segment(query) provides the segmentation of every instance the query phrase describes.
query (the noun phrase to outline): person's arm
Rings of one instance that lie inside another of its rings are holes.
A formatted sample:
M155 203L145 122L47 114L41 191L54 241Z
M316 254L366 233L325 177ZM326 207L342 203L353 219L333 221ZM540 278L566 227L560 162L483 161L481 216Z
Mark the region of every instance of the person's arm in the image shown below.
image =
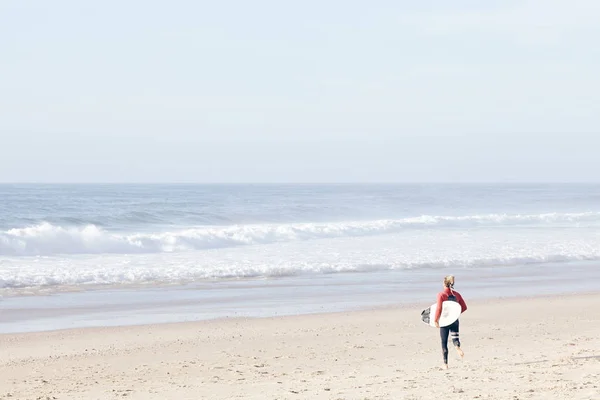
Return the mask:
M435 317L434 322L436 323L436 327L439 327L438 323L441 316L442 308L442 304L444 300L443 298L443 294L441 293L439 293L437 297L437 304Z
M463 313L467 310L467 306L466 303L462 297L463 296L459 296L458 301L459 299L459 304L460 304L462 309L461 313Z

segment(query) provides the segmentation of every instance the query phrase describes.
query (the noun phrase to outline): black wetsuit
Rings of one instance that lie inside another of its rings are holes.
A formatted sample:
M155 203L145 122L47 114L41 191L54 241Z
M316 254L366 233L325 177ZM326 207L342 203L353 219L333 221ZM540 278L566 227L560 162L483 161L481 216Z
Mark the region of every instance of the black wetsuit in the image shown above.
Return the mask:
M440 332L444 363L447 364L448 362L448 340L449 336L450 336L454 345L460 347L459 332L459 321L457 320L452 324L448 326L444 327L440 327Z
M449 335L452 340L454 346L460 347L459 330L459 320L457 320L449 326L444 327L440 327L440 332L444 363L447 364L448 362L448 346L447 346ZM448 298L449 301L458 301L454 295L450 295Z

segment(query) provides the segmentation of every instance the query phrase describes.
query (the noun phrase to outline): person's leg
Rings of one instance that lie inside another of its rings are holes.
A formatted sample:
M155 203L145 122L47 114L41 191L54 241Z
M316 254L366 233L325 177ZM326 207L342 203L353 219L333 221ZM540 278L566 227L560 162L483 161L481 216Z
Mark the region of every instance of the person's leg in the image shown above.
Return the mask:
M448 348L447 346L449 334L450 332L449 327L440 327L441 344L442 346L443 359L444 363L442 367L443 369L447 369L448 367Z
M450 336L455 347L457 351L457 352L461 358L464 357L464 353L462 349L461 350L461 345L459 335L459 322L458 320L448 327L450 332Z

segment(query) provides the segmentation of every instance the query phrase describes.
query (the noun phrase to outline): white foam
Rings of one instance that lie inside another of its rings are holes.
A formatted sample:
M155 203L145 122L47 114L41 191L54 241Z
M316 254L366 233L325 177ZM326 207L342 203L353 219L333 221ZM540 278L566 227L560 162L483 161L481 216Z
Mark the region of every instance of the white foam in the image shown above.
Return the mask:
M178 282L208 279L246 278L292 276L308 274L315 275L362 271L402 270L409 269L416 271L434 268L479 268L489 266L519 265L526 269L525 264L590 260L600 260L600 236L595 228L589 229L574 228L552 230L544 229L508 230L484 229L470 232L451 230L444 231L432 230L410 231L373 237L338 238L197 251L147 254L120 254L19 257L0 257L0 288L18 288L38 286L57 287L69 285L88 285L97 284L124 285L157 282Z
M587 212L585 213L555 213L523 215L492 214L465 216L422 216L404 219L326 223L268 224L224 226L220 227L211 226L150 233L143 232L124 234L105 231L94 225L74 227L63 227L45 223L25 228L17 228L0 232L0 255L9 256L53 255L64 254L95 254L168 253L261 244L293 242L317 239L370 236L403 232L407 230L457 228L468 229L478 227L512 227L524 225L560 225L569 227L584 226L598 226L600 222L600 212Z

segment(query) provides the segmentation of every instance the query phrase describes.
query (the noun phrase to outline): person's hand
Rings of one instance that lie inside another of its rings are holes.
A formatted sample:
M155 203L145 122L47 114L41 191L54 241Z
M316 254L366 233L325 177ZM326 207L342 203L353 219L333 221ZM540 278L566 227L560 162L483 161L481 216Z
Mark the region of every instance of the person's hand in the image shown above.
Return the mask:
M439 322L435 322L435 326L436 328L440 328Z

